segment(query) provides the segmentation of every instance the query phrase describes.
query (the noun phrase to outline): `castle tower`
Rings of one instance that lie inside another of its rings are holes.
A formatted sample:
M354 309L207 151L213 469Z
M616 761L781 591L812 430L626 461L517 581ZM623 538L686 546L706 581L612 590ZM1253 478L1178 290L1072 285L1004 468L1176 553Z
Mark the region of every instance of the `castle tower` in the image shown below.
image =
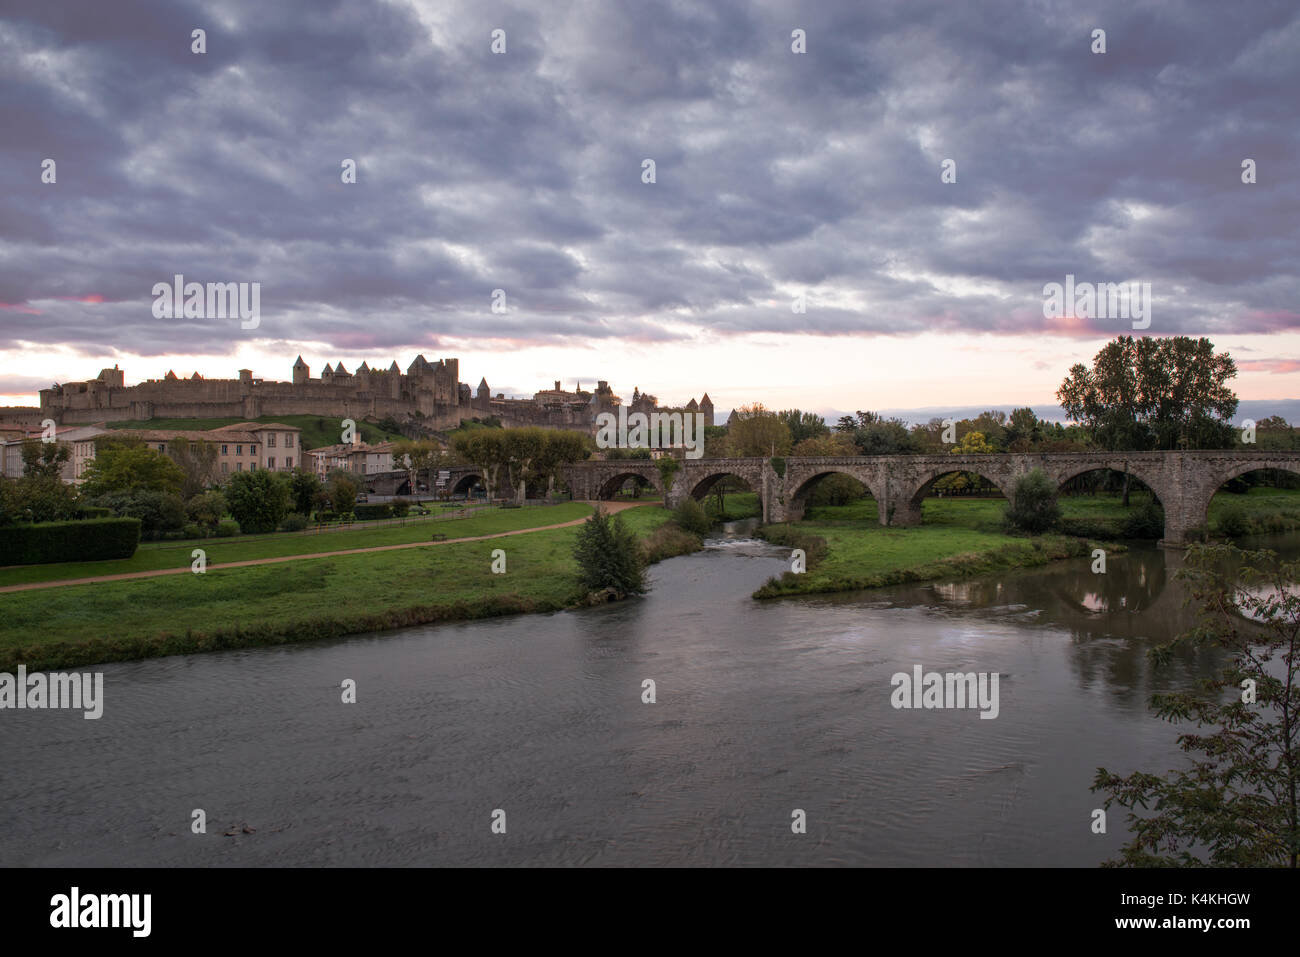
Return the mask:
M300 385L306 384L310 377L310 369L305 363L300 354L293 366L293 384Z
M712 401L706 392L701 399L699 405L699 411L705 415L704 424L710 427L714 425L714 407Z

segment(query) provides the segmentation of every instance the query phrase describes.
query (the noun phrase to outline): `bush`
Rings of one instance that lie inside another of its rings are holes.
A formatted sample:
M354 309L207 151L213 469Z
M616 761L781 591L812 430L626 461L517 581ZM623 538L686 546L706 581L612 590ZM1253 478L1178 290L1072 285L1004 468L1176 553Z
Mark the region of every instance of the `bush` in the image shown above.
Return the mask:
M208 529L202 526L192 523L188 523L182 528L184 538L200 538L205 537L208 533Z
M1241 537L1250 531L1250 521L1245 511L1239 505L1231 504L1222 509L1217 521L1217 525L1219 533L1229 538Z
M1010 527L1033 534L1040 534L1048 531L1060 521L1061 510L1056 498L1056 486L1042 469L1036 468L1016 481L1012 501L1005 507L1004 520Z
M640 541L618 514L611 515L599 508L579 529L574 554L578 564L580 584L588 592L612 589L617 595L640 594L646 592L644 561Z
M186 505L186 513L192 523L202 526L208 529L214 529L226 513L227 507L226 499L219 491L209 490L194 496Z
M1121 521L1121 533L1123 537L1141 539L1158 539L1162 537L1164 532L1164 510L1153 502L1148 502L1135 510Z
M141 537L146 540L162 539L168 533L181 531L186 522L186 514L184 505L179 497L172 493L142 488L104 494L93 500L93 504L111 509L117 517L138 518L141 522Z
M233 520L223 520L218 523L216 530L213 533L215 537L231 537L240 534L241 529L238 523Z
M295 532L305 530L308 525L308 520L306 516L300 513L292 513L285 518L281 525L281 530L289 532Z
M391 509L394 516L400 518L404 518L408 513L411 507L411 502L405 499L398 498L393 500L390 504Z
M340 517L338 513L328 510L325 510L316 512L316 520L321 523L330 523L338 521Z
M78 508L78 518L85 519L112 517L114 514L112 508L97 506L83 505Z
M389 504L357 504L350 510L355 516L357 520L366 521L382 520L392 517L392 510ZM340 508L340 512L349 510Z
M135 552L141 537L141 520L134 518L99 518L87 520L18 525L0 529L0 565L19 564L37 564L76 561L97 561L130 558Z
M644 562L648 564L697 551L703 547L699 536L684 530L674 522L668 521L657 527L642 543Z
M75 490L56 476L26 476L17 480L12 487L12 495L5 496L8 501L6 508L13 520L43 523L73 520L77 517L78 509Z
M822 561L829 552L829 547L826 539L788 524L773 524L759 527L755 532L756 536L772 544L785 547L802 549L805 553L806 569L810 570Z
M712 526L711 519L699 502L689 495L672 512L674 522L685 531L704 536L709 532Z

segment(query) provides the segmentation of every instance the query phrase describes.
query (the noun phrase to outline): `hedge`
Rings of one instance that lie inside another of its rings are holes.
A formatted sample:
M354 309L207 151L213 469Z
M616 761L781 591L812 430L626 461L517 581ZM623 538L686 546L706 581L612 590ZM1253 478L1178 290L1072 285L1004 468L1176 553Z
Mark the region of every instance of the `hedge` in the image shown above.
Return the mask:
M141 521L136 518L100 518L87 520L40 523L0 528L0 565L38 564L74 561L96 561L129 558L134 554L141 538Z
M353 512L357 520L361 521L387 519L392 516L392 505L385 504L358 504L354 506Z

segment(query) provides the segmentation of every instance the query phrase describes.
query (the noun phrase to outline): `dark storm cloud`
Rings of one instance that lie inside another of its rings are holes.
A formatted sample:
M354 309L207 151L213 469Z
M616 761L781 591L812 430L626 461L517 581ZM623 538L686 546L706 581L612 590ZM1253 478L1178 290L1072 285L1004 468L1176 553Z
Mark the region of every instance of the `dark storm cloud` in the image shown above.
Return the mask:
M65 344L89 353L224 353L249 336L349 350L435 348L445 337L484 336L517 343L777 331L906 334L937 330L1095 334L1105 322L1052 323L1042 318L1042 286L1073 273L1080 282L1151 282L1155 333L1261 333L1300 326L1297 88L1300 84L1300 14L1293 3L1074 4L921 2L552 4L351 2L53 2L0 18L0 343ZM217 321L154 319L150 289L178 273L193 281L261 281L263 321L255 332ZM1257 160L1259 184L1241 185L1241 160ZM39 183L41 160L58 161L57 185ZM207 54L190 53L192 28L207 29ZM357 160L358 184L340 183L342 159ZM1089 52L1092 28L1107 30L1107 53ZM790 31L807 30L807 54L790 52ZM490 53L490 32L506 29L507 54ZM957 184L939 182L943 159L957 161ZM504 288L509 312L492 314L491 293ZM655 159L657 183L640 182L644 158ZM807 314L790 310L797 292L807 294Z

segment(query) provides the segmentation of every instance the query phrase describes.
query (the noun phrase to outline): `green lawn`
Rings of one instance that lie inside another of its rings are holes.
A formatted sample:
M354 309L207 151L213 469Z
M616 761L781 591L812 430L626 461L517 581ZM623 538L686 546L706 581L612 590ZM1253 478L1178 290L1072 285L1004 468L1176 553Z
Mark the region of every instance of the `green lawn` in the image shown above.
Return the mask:
M5 614L0 620L0 671L21 664L45 668L319 638L420 623L559 609L579 600L572 550L577 526L481 542L303 561L266 567L209 568L209 572L5 594ZM464 534L485 534L530 514L534 524L549 524L589 514L589 506L576 505L506 511L465 521ZM624 520L642 535L668 520L667 511L651 507L624 511ZM491 572L493 549L506 551L506 573Z
M228 562L425 541L429 541L435 531L450 538L475 536L555 524L581 518L590 513L591 507L580 503L566 503L558 505L505 509L487 508L465 519L429 519L351 530L342 530L325 533L298 533L226 538L214 538L144 545L129 559L99 562L14 566L0 569L0 586L191 566L193 548L204 548L209 565Z
M133 581L94 584L4 595L5 613L0 622L0 670L25 662L29 667L54 666L319 637L412 623L501 613L559 609L575 599L575 571L571 553L576 527L484 542L305 561L266 567L248 567ZM491 573L491 552L498 547L507 553L507 573Z

